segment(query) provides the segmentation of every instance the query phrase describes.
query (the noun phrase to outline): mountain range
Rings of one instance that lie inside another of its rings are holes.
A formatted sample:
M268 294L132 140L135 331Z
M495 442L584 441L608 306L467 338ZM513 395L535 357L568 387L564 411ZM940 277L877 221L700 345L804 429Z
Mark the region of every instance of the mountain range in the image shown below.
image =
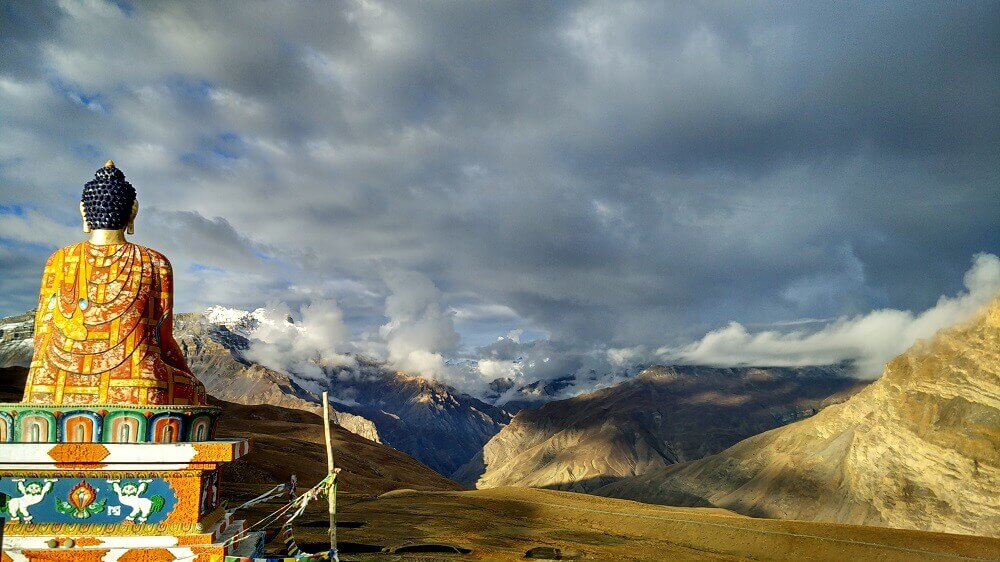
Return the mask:
M919 342L887 364L880 379L842 404L830 406L811 418L749 438L717 454L692 462L664 467L597 489L598 494L661 504L715 506L754 516L884 526L1000 537L1000 319L1000 296L971 321L939 332L930 340Z
M496 379L481 398L462 393L440 382L392 370L383 362L355 354L346 365L322 365L322 376L302 377L292 371L274 369L252 360L261 327L301 330L290 318L274 320L261 309L246 311L214 306L201 313L176 314L173 332L191 368L214 398L236 404L276 406L321 413L320 390L330 391L333 417L340 426L367 439L386 444L463 483L483 487L513 485L589 490L619 478L717 452L742 438L810 414L861 383L845 376L847 366L793 369L717 369L692 367L650 368L607 389L574 397L575 390L603 380L598 372L580 380L576 374L519 385L508 379ZM33 312L0 320L0 357L8 364L25 366L30 362Z
M186 313L174 315L174 335L191 369L205 385L209 395L224 401L247 405L269 405L320 413L322 408L319 389L328 389L332 397L351 397L341 402L333 401L332 416L337 424L366 439L384 443L417 459L441 474L449 475L471 459L511 418L504 410L438 382L394 371L381 362L358 355L350 366L324 366L324 381L309 380L313 388L306 388L294 374L273 369L252 360L248 352L255 342L254 333L265 320L260 310L251 312L213 307L202 313ZM0 358L9 366L27 366L31 360L34 313L0 319Z
M206 387L207 392L218 399L245 405L264 404L304 410L319 414L323 411L320 398L300 386L289 376L245 359L244 352L250 347L250 340L224 325L209 322L205 316L193 313L175 315L174 324L174 335L185 356L187 363ZM331 415L335 423L354 433L373 441L380 441L377 429L372 421L334 408Z
M250 359L261 320L252 313L222 309L176 316L174 333L189 363L219 405L232 412L228 433L258 437L265 460L235 476L269 480L284 478L289 467L277 467L265 459L307 450L318 459L318 388L333 394L341 445L357 454L358 469L372 491L408 485L406 474L414 474L413 486L439 490L458 486L440 475L481 488L510 486L553 488L669 505L723 508L748 515L1000 536L1000 502L995 501L1000 482L1000 304L999 297L973 321L938 333L931 341L919 342L887 365L883 377L872 384L849 377L850 365L800 368L653 366L614 386L567 398L579 382L573 375L521 386L507 380L496 380L482 400L431 380L391 370L384 362L355 355L347 366L322 365L323 380L269 368ZM0 319L0 358L5 364L0 381L23 376L31 355L32 313ZM395 467L391 481L379 484L382 462ZM413 456L400 455L378 442Z

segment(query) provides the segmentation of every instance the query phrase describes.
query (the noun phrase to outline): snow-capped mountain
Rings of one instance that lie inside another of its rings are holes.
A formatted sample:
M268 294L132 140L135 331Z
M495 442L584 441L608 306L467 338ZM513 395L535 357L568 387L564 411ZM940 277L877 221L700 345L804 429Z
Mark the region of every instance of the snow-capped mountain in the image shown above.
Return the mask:
M248 311L215 305L208 308L202 313L206 321L212 324L222 326L235 333L248 338L264 323L269 321L264 308L258 308L253 311ZM291 319L287 319L290 324Z
M502 409L436 381L395 371L382 361L354 354L339 353L334 349L325 349L321 326L308 327L266 309L249 311L213 306L200 315L209 324L216 327L216 340L238 337L246 343L232 342L242 359L266 363L286 376L291 384L283 386L283 391L308 399L302 393L317 397L322 390L328 390L337 411L356 415L372 422L383 442L413 456L444 475L449 475L479 452L483 445L509 421L510 415ZM310 342L306 348L297 344L304 341Z

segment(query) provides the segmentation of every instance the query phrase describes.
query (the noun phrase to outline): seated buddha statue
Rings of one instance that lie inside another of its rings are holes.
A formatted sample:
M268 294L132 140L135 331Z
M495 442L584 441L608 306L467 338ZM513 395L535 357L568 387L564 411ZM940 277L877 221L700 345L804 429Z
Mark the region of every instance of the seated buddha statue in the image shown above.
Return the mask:
M134 220L139 209L135 190L111 160L84 187L80 208L84 231L91 239L59 249L45 263L35 322L34 350L23 402L41 404L178 405L203 405L207 401L204 386L194 377L172 335L172 271L169 261L159 252L127 241L124 234L134 234Z

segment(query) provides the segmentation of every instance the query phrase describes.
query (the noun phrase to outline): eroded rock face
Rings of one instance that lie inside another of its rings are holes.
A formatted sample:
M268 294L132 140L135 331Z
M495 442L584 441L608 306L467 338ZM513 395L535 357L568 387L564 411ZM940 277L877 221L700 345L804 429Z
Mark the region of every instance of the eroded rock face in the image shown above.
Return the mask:
M716 455L682 465L664 468L599 489L598 494L676 505L709 504L751 515L1000 536L1000 296L968 324L941 331L929 341L919 342L887 365L881 379L843 404L830 407L809 419L750 438Z
M482 488L506 486L532 486L586 492L623 478L718 452L744 438L812 415L827 405L844 400L868 384L846 376L848 366L820 368L715 368L691 366L650 367L632 380L588 394L549 403L536 410L520 410L511 423L485 445L483 452L451 477L456 480Z

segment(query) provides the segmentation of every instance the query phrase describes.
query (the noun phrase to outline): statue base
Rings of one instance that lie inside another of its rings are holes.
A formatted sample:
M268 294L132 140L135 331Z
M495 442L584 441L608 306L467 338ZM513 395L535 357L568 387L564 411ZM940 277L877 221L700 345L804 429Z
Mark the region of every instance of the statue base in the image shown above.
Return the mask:
M263 533L247 533L243 523L224 511L219 500L219 467L245 455L249 450L248 439L177 443L0 443L0 493L9 496L0 513L6 520L0 562L67 560L76 562L105 561L175 561L206 562L220 560L225 556L257 556L263 547Z

